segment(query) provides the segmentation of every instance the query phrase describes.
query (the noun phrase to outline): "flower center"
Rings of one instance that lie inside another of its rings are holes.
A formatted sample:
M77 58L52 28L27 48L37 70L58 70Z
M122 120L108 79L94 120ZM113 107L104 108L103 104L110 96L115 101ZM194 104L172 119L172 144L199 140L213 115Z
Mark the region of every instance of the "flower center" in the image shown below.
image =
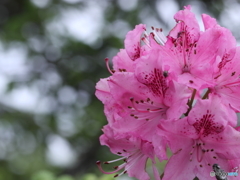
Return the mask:
M154 69L151 73L147 74L145 74L144 79L144 84L152 91L154 95L158 96L163 97L165 96L165 92L166 92L168 88L167 84L166 79L167 76L165 70L163 73L160 69L154 68Z
M210 134L217 134L223 131L224 127L224 126L218 123L214 122L214 118L215 120L213 113L212 115L208 109L207 112L207 113L203 115L203 117L199 119L197 119L195 123L193 125L196 131L199 135L199 137L203 136L204 137L208 136Z
M134 117L136 119L140 120L144 120L148 121L153 119L157 117L159 120L159 116L161 118L166 118L166 112L168 108L168 107L162 104L158 103L157 104L153 102L150 98L148 98L145 100L135 100L134 98L130 98L130 100L132 104L132 106L128 106L129 109L132 110L130 114L130 116Z
M217 156L215 152L214 148L208 149L210 148L206 148L206 143L199 139L195 140L194 140L192 148L189 155L190 155L189 161L191 162L194 159L192 158L197 158L198 164L199 162L199 167L203 167L205 165L210 166L213 165L209 162L213 161L210 159L213 159L214 162L217 161ZM205 159L205 161L201 161L204 159Z

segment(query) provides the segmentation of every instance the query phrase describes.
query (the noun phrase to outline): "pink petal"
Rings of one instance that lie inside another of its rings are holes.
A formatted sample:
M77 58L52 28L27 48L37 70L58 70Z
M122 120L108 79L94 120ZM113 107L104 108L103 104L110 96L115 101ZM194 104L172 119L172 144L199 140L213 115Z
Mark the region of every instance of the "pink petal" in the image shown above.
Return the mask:
M207 81L211 80L213 75L215 61L217 56L222 56L227 52L235 46L235 40L233 36L224 28L218 27L220 28L213 28L209 29L201 35L197 44L196 48L192 54L190 55L191 63L191 67L190 72L195 76Z
M236 126L237 121L237 117L235 112L229 108L223 105L222 106L221 99L217 97L215 97L213 98L202 100L198 100L197 102L190 112L188 116L188 122L192 125L198 120L204 119L207 116L212 117L207 120L211 120L215 125L214 126L218 127L222 126L224 127L228 124L232 124L230 125Z
M135 138L130 136L131 135L126 134L120 139L116 139L114 134L114 130L108 125L105 125L103 129L104 134L100 136L100 141L101 145L105 145L109 147L112 153L117 154L120 152L124 155L125 154L129 154L128 152L124 152L123 149L127 150L135 148L139 148L141 142L139 138ZM132 142L129 141L129 139L130 137Z
M112 95L110 91L109 84L109 78L104 78L106 79L101 79L96 85L96 90L95 94L98 99L101 100L104 105L104 112L107 119L110 124L114 123L118 117L118 114L114 112L118 112L115 110L119 110L120 108L120 106L119 105L114 103L114 100Z
M138 80L142 83L146 85L151 91L155 98L155 100L157 96L159 100L163 100L163 104L169 108L167 111L167 118L169 119L179 118L182 114L186 112L188 107L187 105L187 101L190 96L191 91L184 85L180 85L176 83L171 82L169 83L168 75L163 75L168 71L162 71L163 67L161 63L161 59L159 57L161 53L159 50L152 50L148 56L144 56L138 59L138 64L137 64L135 73Z
M146 29L146 25L140 24L138 25L136 25L134 30L130 31L126 36L126 38L124 42L125 48L130 58L130 59L135 60L139 58L140 56L141 47L140 46L141 37L143 33Z
M179 74L177 78L177 82L191 88L195 89L199 91L203 89L208 88L210 86L214 86L215 84L214 82L210 81L206 81L205 78L201 78L204 76L199 76L199 73L198 73L195 75L186 72L182 74ZM210 72L208 76L210 76L211 73ZM205 75L207 74L205 71Z
M201 167L198 165L196 169L197 169L196 172L196 176L201 180L201 179L206 180L213 180L214 178L210 176L210 172L213 171L212 165L215 164L216 164L220 165L221 169L223 169L227 172L229 172L228 169L227 159L219 159L221 158L217 159L217 160L210 156L206 155L205 156L201 164L202 164L202 167ZM208 165L209 164L211 165Z
M214 148L215 153L217 153L221 158L228 159L240 159L240 150L239 152L240 146L240 142L239 144L240 138L240 132L235 129L229 125L227 125L222 133L216 134L211 135L205 138L206 144L206 148Z
M187 38L186 41L188 47L191 43L192 44L198 40L199 36L200 29L197 21L195 17L194 13L191 12L189 7L184 8L186 9L180 11L175 14L174 18L178 23L175 28L171 31L169 35L174 38L176 38L180 35L178 34L184 31L186 35ZM178 29L175 29L176 28Z
M164 160L168 160L167 151L168 140L169 139L165 138L165 134L164 134L160 132L159 134L159 131L162 131L161 128L158 128L156 132L154 137L153 137L152 141L154 148L155 154L159 160L160 162Z
M165 168L164 173L162 180L193 180L195 177L194 169L196 164L193 160L191 163L187 157L188 157L190 149L191 149L191 144L187 143L185 147L188 149L189 149L189 151L185 150L183 150L172 156L168 162ZM184 139L179 139L177 140L181 140L182 144L183 142L186 143L186 140Z
M158 124L159 129L157 132L159 136L162 136L167 138L171 151L174 153L178 152L180 149L184 149L189 143L192 144L192 140L189 138L196 139L197 139L198 135L197 136L196 131L193 126L189 125L188 120L187 122L187 117L177 120L174 120L162 121L159 126ZM183 140L184 138L185 140L185 141ZM187 139L185 138L188 137Z
M137 64L135 73L138 80L140 82L144 84L151 90L154 95L161 97L163 97L165 92L166 91L168 87L167 83L167 79L164 77L162 67L161 61L159 58L160 51L156 50L152 50L148 55L142 57L138 60L138 64Z
M195 175L193 171L195 165L194 161L192 162L189 161L189 154L192 148L193 142L190 138L187 138L187 136L195 136L195 132L193 128L188 128L190 127L185 117L184 119L172 121L164 121L159 125L159 129L158 134L166 138L173 154L165 167L163 180L173 179L177 179L192 180L195 176Z
M202 14L202 19L205 29L206 30L210 28L216 27L218 25L216 19L211 17L212 16L210 16L206 14Z
M109 79L108 84L109 82L110 93L112 98L111 103L105 105L105 113L108 119L111 123L112 128L116 129L117 134L122 133L131 132L139 134L144 139L150 140L154 134L156 128L161 119L165 116L165 111L161 111L157 109L165 106L159 102L162 100L153 96L148 88L143 84L139 83L135 77L133 73L114 73L114 75ZM132 102L131 98L135 98ZM144 127L148 126L148 128ZM149 109L150 111L146 110Z
M181 117L185 112L187 112L188 107L187 102L191 95L191 91L184 85L171 81L169 84L169 88L166 92L164 100L164 104L166 104L169 108L167 111L167 118L170 119L177 119Z
M144 156L130 169L132 170L128 171L129 176L131 177L135 177L140 180L150 180L150 178L148 174L147 174L145 170L147 161L147 157L145 156Z
M156 131L157 126L160 122L160 119L157 117L152 118L150 121L139 120L132 118L132 121L130 118L129 116L119 118L112 126L116 132L116 136L118 136L122 133L124 133L131 132L139 135L142 139L151 141ZM147 127L149 128L146 128Z
M119 53L113 58L113 67L115 71L120 71L120 72L124 70L128 72L133 72L134 70L134 61L131 60L127 53L125 49L121 49Z
M110 94L110 91L109 86L107 80L108 82L108 78L104 78L106 79L101 79L96 85L96 92L95 94L99 100L101 100L103 103L104 104L108 103L111 99L112 98Z
M221 97L222 101L222 103L228 106L230 105L236 112L240 112L240 98L239 94L240 88L240 81L239 77L240 73L240 60L239 62L240 56L240 47L237 47L235 55L233 59L227 62L223 68L221 68L220 75L216 80L217 85L210 90L212 90L214 94L216 94Z
M121 156L125 156L126 158L126 164L124 172L125 171L126 171L130 177L135 177L139 179L140 180L149 180L150 178L146 171L146 165L148 158L154 158L153 149L153 147L151 143L144 141L141 140L138 136L134 136L130 133L125 133L123 137L121 138L117 138L114 134L113 129L109 126L104 126L104 130L103 128L104 133L100 138L101 145L107 145L114 154L117 154ZM151 157L148 157L150 153Z

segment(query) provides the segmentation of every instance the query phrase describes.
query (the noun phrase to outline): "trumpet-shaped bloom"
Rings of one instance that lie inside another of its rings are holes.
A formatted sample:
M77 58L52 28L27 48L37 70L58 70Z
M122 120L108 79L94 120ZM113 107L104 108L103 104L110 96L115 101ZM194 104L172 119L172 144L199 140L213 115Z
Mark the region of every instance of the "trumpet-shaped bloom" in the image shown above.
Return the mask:
M144 47L141 46L141 40L142 36L146 29L146 25L140 24L135 27L135 29L127 33L125 41L124 40L125 49L121 49L119 53L114 57L113 58L113 67L114 71L119 72L132 72L134 71L135 61L142 55L144 51Z
M235 51L231 51L227 54L226 52L225 57L224 55L225 59L221 60L218 64L218 70L215 74L214 72L214 77L215 85L209 88L211 92L210 96L217 96L221 97L222 102L226 105L228 105L237 112L240 112L240 98L239 94L240 90L240 49L238 46Z
M161 120L165 120L169 118L179 118L182 114L186 112L187 108L187 98L189 95L188 91L181 85L175 84L172 82L169 86L165 85L166 91L163 95L156 95L149 87L144 84L139 82L135 77L133 73L125 73L116 73L111 77L107 79L101 80L97 85L97 90L96 94L99 99L105 104L105 113L110 124L116 131L115 135L116 134L120 135L121 133L132 132L138 133L143 139L151 140L154 134L157 127Z
M202 100L195 106L189 114L189 116L179 120L165 121L159 125L159 134L165 137L168 142L173 154L168 163L164 172L164 176L163 180L166 179L192 180L196 176L200 179L213 179L209 175L209 173L212 169L212 164L219 164L226 172L230 172L231 170L228 165L228 160L234 159L240 157L240 150L239 152L240 144L240 132L229 125L229 119L234 117L236 121L236 116L228 116L225 106L219 106L219 101L206 100Z
M218 25L213 23L213 26L208 25L212 22L216 22L208 16L203 16L203 21L207 29L203 32L200 31L199 26L194 15L190 10L190 7L185 7L185 9L177 13L174 17L177 22L176 26L173 29L169 34L168 39L165 46L161 46L161 58L164 64L169 65L169 71L174 74L179 83L185 84L189 86L197 89L201 89L214 84L215 83L211 81L212 77L212 73L215 67L217 57L223 57L228 50L236 46L235 38L232 35L228 30Z
M146 141L133 134L129 133L123 134L125 135L121 138L117 139L114 135L113 130L109 127L111 126L106 126L103 128L104 134L100 137L100 141L102 145L105 145L109 147L112 153L117 154L115 155L121 156L121 158L111 161L107 161L103 163L106 164L110 164L114 162L121 161L123 163L119 165L114 167L115 170L111 172L105 172L102 168L100 160L99 162L98 160L97 164L102 172L106 174L112 174L118 172L122 170L121 174L117 174L113 177L117 177L123 174L128 173L130 177L135 177L139 179L140 180L149 180L150 178L147 172L146 171L146 164L148 159L151 159L153 172L156 180L160 180L160 176L155 166L155 160L154 147L153 147L151 142Z
M155 166L155 157L161 161L167 160L166 149L168 145L173 154L166 166L164 173L163 180L177 179L182 180L192 180L196 176L201 180L212 179L210 173L214 164L218 165L226 172L237 172L240 164L240 126L236 127L237 123L236 112L240 112L240 48L236 46L236 41L229 30L217 24L215 19L205 14L201 15L205 30L200 30L199 25L189 5L182 10L176 13L174 17L176 24L166 37L160 28L152 27L152 32L147 33L146 26L142 24L138 25L131 31L127 33L124 43L125 49L121 49L117 55L113 57L113 70L110 70L107 57L106 59L107 67L111 73L110 77L100 80L96 86L96 95L104 105L104 110L108 123L103 130L104 134L100 138L101 145L107 145L113 153L123 157L119 159L105 162L106 165L119 160L125 160L122 164L115 167L115 171L107 173L102 169L101 162L97 162L101 171L108 174L115 173L122 170L117 176L126 173L141 180L146 180L150 178L145 168L147 159L151 159L155 179L161 179ZM227 177L231 180L238 177Z

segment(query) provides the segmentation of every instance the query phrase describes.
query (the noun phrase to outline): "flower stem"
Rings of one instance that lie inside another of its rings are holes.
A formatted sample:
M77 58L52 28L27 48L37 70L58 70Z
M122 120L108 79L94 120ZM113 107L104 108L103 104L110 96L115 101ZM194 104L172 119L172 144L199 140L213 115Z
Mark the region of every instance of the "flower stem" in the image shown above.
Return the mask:
M187 116L192 108L192 103L193 105L194 98L196 94L196 89L194 89L191 97L190 101L187 103L189 107L186 113L185 112L185 116Z
M202 98L203 99L207 99L208 97L209 92L210 94L210 89L208 89Z

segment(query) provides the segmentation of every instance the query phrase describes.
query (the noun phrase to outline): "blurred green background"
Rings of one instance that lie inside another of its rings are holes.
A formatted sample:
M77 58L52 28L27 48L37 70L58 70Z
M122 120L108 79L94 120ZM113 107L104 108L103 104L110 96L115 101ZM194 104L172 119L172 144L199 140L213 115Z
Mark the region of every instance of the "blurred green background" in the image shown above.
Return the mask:
M149 30L151 26L163 28L166 36L175 23L173 15L185 5L192 4L192 9L200 23L202 13L206 13L216 18L221 25L230 29L238 41L240 40L240 20L239 16L240 6L238 0L200 0L196 1L178 0L0 0L0 7L0 180L111 180L113 175L102 175L94 164L98 160L110 160L116 158L106 147L101 147L98 139L101 134L101 127L107 123L103 113L103 105L94 95L96 82L110 75L105 66L104 57L112 58L123 47L123 43L126 33L136 25L142 23L147 25ZM127 176L117 178L123 180L130 180Z

